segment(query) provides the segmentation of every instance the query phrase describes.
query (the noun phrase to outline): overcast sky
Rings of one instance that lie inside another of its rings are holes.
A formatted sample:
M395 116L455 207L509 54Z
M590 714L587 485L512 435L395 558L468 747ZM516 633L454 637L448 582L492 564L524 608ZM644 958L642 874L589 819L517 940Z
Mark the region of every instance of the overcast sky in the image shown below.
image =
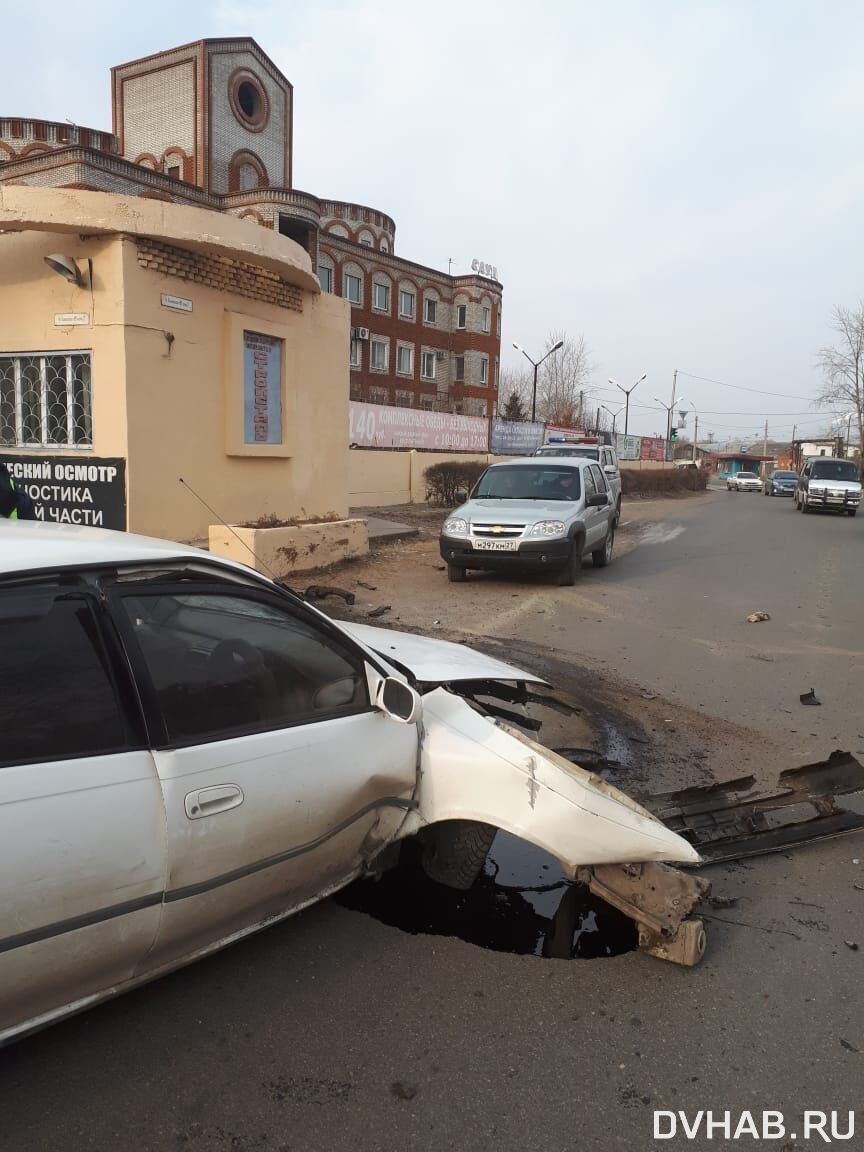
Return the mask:
M295 185L316 195L353 200L381 208L396 218L398 253L425 264L467 270L473 256L495 264L504 285L503 364L515 364L514 339L538 356L553 327L584 335L593 352L595 396L612 404L608 376L628 386L646 371L632 404L669 400L675 367L680 390L716 437L751 440L767 415L771 436L826 427L808 404L819 384L814 354L830 337L830 310L864 296L864 137L864 6L854 0L679 0L534 0L315 0L149 0L145 3L37 1L11 6L5 17L0 112L110 128L110 66L205 36L252 35L295 85ZM650 434L665 429L665 414L633 406L630 430Z

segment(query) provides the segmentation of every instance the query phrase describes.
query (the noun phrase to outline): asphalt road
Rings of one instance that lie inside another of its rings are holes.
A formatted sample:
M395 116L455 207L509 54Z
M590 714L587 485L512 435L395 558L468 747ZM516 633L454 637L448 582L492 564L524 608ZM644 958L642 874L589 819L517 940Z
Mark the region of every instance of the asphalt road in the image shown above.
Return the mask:
M804 1144L803 1110L854 1112L857 1136L844 1147L864 1147L864 921L864 837L855 836L781 855L710 870L716 892L739 902L710 914L708 955L697 969L685 970L632 953L608 960L562 961L493 952L446 937L406 934L329 901L209 960L0 1052L0 1147L5 1152L150 1152L318 1152L465 1149L492 1151L725 1147L721 1139L652 1141L654 1109L723 1112L779 1110L786 1114L786 1135L773 1148L823 1147L818 1136ZM491 581L485 591L500 636L522 636L619 671L684 704L771 735L797 764L838 747L864 753L860 683L864 650L861 584L864 518L801 517L787 501L719 493L639 514L621 535L622 553L608 571L586 571L578 588L562 589ZM418 618L445 601L451 621L484 590L481 581L451 589L430 569L430 599L415 607ZM823 701L822 708L802 708L797 694L813 686ZM743 619L753 609L767 610L772 621L749 625Z

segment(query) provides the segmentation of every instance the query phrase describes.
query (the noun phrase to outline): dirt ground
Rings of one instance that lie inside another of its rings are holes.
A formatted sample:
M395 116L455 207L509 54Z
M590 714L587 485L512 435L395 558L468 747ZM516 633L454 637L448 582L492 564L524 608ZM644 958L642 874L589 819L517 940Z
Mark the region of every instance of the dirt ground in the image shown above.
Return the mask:
M607 658L574 661L570 653L531 639L536 624L560 612L562 594L578 602L581 589L559 589L553 580L476 573L456 590L447 581L445 567L438 553L438 536L447 510L418 504L351 511L414 526L418 536L395 542L373 543L369 556L293 580L298 591L314 584L337 586L356 595L353 607L334 596L316 602L332 617L412 632L468 645L544 677L556 706L529 705L529 714L543 722L538 739L549 747L564 750L578 763L597 770L633 795L643 796L718 779L729 779L782 759L780 752L765 735L709 716L660 695L648 685L629 681L611 652ZM673 509L705 498L688 494L665 499L627 502L616 538L616 556L623 556L660 525Z

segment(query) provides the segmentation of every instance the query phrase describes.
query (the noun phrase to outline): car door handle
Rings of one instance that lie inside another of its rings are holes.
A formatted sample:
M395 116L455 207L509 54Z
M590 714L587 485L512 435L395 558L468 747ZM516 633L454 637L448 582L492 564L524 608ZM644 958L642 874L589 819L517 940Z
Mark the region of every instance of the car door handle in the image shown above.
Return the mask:
M198 819L231 809L243 803L244 797L243 791L238 785L228 784L194 791L186 795L184 804L186 814L189 819Z

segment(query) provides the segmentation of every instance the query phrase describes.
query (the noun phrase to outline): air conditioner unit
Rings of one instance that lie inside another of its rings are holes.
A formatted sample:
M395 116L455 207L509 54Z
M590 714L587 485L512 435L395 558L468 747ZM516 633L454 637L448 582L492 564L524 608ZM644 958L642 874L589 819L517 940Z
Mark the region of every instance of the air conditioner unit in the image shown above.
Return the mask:
M357 327L352 329L352 338L359 340L369 340L369 329L364 327Z
M444 361L446 357L446 353L443 351L436 351L435 356L437 361Z

